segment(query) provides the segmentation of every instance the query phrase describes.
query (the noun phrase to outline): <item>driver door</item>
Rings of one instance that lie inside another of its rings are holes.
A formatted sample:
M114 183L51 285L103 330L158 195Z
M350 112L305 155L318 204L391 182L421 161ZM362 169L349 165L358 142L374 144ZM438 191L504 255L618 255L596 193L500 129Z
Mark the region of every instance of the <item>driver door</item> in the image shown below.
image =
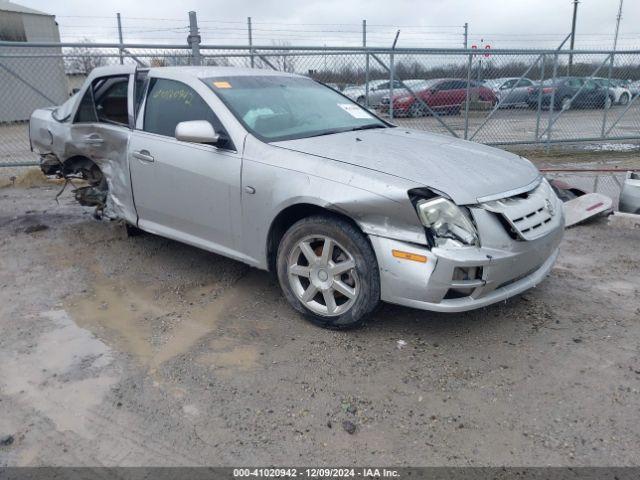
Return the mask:
M134 130L128 150L133 194L140 228L160 235L234 257L234 245L239 245L237 231L240 215L240 186L241 156L235 149L224 128L211 108L195 90L186 84L175 80L151 78L143 108L142 128ZM174 135L176 125L181 121L208 120L222 139L216 145L200 144L178 141Z

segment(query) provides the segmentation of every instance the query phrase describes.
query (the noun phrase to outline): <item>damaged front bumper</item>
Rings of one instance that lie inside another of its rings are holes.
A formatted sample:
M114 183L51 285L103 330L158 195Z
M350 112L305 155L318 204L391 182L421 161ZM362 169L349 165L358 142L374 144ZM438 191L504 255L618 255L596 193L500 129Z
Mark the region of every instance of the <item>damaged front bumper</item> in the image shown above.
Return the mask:
M564 217L560 214L554 221L553 227L544 236L531 240L512 239L494 215L484 211L476 211L482 246L451 249L433 248L399 241L378 236L369 236L378 260L381 284L381 299L388 302L425 310L444 312L461 312L486 306L506 299L535 286L542 281L551 269L557 257L564 228ZM394 257L394 249L426 257L426 262L420 262Z

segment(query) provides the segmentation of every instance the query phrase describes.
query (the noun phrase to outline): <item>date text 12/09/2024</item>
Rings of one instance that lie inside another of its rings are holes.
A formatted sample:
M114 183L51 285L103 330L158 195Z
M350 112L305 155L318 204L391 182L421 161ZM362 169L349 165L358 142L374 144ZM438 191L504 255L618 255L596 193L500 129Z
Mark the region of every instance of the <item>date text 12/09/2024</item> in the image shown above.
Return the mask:
M233 470L233 474L234 478L250 477L281 478L358 478L399 478L399 473L396 469L376 468L272 468L239 468Z

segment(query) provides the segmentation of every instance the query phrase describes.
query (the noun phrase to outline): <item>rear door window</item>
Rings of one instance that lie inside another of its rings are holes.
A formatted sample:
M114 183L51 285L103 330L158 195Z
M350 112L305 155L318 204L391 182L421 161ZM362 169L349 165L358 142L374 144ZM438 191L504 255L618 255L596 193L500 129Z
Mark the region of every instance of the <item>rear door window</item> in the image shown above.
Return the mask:
M122 76L104 77L95 79L85 92L81 101L74 121L77 123L108 123L128 126L128 87L129 75L120 75Z
M97 117L99 122L112 123L128 125L128 109L127 104L129 75L125 76L111 77L106 79L101 83L95 85L94 90L94 94Z
M82 98L77 111L74 122L77 123L92 123L97 122L97 117L94 104L93 97L93 91L91 85L86 91Z

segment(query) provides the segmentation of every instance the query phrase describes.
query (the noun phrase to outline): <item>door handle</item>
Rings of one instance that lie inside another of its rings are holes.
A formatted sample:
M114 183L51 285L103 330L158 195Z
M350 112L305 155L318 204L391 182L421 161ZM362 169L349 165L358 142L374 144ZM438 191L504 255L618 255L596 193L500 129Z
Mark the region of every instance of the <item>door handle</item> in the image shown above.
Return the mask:
M99 136L95 134L84 136L84 140L87 145L91 145L98 146L103 144L104 140Z
M138 159L144 162L154 162L154 158L150 153L148 150L142 150L138 151L134 151L132 154L133 157Z

